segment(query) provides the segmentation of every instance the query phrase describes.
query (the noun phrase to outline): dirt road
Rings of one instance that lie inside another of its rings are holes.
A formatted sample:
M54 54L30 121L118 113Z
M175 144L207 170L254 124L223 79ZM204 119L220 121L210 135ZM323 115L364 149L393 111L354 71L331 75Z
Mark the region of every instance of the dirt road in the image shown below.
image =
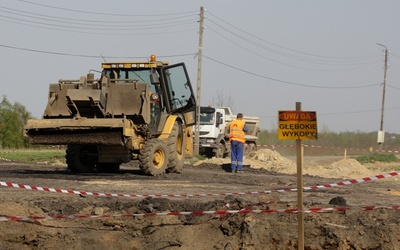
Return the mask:
M134 163L124 165L118 174L95 174L73 175L62 164L54 166L37 163L30 164L4 161L0 161L0 168L2 185L0 195L0 249L202 249L297 249L297 216L291 209L297 210L297 193L289 190L296 188L296 175L269 170L256 165L268 165L269 161L263 161L260 156L256 162L248 160L243 174L233 174L229 172L229 163L207 161L193 165L187 163L182 174L168 174L158 177L144 176ZM395 175L391 177L335 187L319 188L304 192L304 204L307 211L312 208L329 209L305 214L305 249L400 249L400 210L392 209L400 205L399 178ZM306 169L339 169L338 165L331 164L341 161L340 157L331 158L317 157L305 161ZM337 177L329 178L316 175L305 174L303 178L305 187L317 185L338 183L347 179ZM373 174L390 172L397 167L377 164L366 166ZM50 192L29 190L33 187L58 188ZM28 185L17 188L5 186L11 183ZM118 195L114 197L105 197L97 193ZM64 193L64 190L76 190L76 194ZM43 219L29 219L25 216L39 216ZM369 206L373 210L363 211L362 206ZM268 192L272 190L279 190L282 192ZM347 208L343 212L337 208ZM98 192L90 194L84 192Z

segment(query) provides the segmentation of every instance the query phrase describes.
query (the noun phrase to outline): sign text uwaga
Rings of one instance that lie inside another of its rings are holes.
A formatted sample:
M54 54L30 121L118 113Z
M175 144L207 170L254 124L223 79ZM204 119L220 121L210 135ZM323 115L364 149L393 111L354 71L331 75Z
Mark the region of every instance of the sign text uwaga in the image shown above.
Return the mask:
M285 140L298 140L296 139L305 140L316 140L318 136L317 133L317 117L315 111L278 111L279 124L278 125L279 129L278 130L278 139Z

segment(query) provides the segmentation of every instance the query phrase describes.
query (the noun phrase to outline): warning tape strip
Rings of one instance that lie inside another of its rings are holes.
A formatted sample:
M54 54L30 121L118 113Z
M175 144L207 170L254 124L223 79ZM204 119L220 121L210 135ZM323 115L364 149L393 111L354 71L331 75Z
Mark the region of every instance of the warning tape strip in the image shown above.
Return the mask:
M135 197L140 198L153 197L151 198L160 197L182 197L186 198L199 197L213 197L217 196L238 195L246 195L269 194L273 193L296 192L297 188L286 189L282 189L259 191L236 192L216 193L209 193L187 194L118 194L112 193L90 192L71 190L60 189L56 188L40 187L13 183L0 181L0 186L19 188L23 189L39 191L51 192L69 194L73 194L93 196L108 197ZM400 175L400 171L397 171L384 174L368 177L343 181L331 184L318 185L303 187L304 192L305 191L334 187L338 187L342 186L355 184L382 179L383 179Z
M182 215L221 215L219 216L230 214L252 214L275 213L297 213L302 212L307 214L310 213L324 213L336 211L346 211L352 209L360 209L363 211L368 211L381 209L396 210L400 210L400 206L397 205L393 206L374 206L352 207L319 208L312 208L300 210L301 209L272 209L252 210L248 209L238 210L226 210L204 211L180 212L179 211L169 212L139 213L141 214L114 214L92 215L68 215L46 216L0 216L0 221L21 221L44 220L71 219L100 218L130 217L141 217L160 216L175 215L173 216Z
M359 151L370 152L370 150L368 149L349 148L343 147L332 147L315 145L303 144L304 147L313 148L327 149L342 150L355 151ZM271 148L273 149L277 147L295 147L295 145L290 144L286 145L272 144L265 144L263 145L257 145L257 148ZM374 150L374 152L382 152L399 154L400 152L400 150Z

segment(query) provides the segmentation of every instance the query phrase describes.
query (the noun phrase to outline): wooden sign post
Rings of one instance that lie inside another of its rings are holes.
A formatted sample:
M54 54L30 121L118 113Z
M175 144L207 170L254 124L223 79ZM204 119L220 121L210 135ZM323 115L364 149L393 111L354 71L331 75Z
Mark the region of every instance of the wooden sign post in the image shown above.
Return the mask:
M316 140L318 136L317 129L317 117L315 111L301 111L301 102L296 102L296 111L278 111L278 118L279 122L278 127L278 138L282 140L296 140L297 168L297 195L298 217L298 250L304 250L304 216L303 193L303 176L302 172L303 166L303 147L302 140Z

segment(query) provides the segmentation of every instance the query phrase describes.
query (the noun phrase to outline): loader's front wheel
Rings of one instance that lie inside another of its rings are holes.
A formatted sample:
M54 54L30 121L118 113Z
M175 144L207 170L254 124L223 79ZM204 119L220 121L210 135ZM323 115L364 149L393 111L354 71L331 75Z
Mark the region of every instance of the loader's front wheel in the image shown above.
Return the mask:
M169 149L167 145L162 141L158 139L151 139L146 141L140 151L139 157L140 167L143 172L147 174L155 176L159 175L164 174L167 168L168 163Z
M184 164L185 158L186 140L185 140L183 131L181 123L177 122L175 122L170 135L168 139L168 144L170 152L168 166L168 170L171 172L175 172L179 173L182 172Z
M66 152L66 162L69 170L73 173L91 173L94 169L98 158L98 154L96 146L88 145L68 145Z

